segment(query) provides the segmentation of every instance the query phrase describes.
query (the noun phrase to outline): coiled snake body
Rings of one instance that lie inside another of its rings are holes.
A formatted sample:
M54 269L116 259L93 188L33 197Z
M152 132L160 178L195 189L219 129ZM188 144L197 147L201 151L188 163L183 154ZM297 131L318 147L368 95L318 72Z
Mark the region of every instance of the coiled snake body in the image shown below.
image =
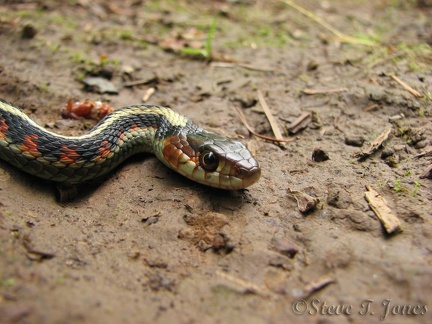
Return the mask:
M52 132L38 125L18 107L0 98L0 158L24 171L41 178L68 185L77 184L106 174L130 156L140 152L154 153L164 164L173 170L197 182L219 188L233 190L248 187L259 179L261 172L259 165L244 145L239 141L226 138L205 130L194 124L189 120L168 108L148 105L138 105L123 107L106 116L94 128L84 135L72 137L64 136Z

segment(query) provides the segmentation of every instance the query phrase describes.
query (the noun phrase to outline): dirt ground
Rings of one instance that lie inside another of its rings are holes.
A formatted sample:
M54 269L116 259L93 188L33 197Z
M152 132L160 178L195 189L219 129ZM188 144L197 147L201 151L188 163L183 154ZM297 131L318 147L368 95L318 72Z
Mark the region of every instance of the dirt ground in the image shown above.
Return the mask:
M416 156L432 149L432 117L432 7L425 1L301 1L303 12L290 1L113 1L3 1L0 8L0 97L19 105L40 124L55 132L70 135L83 133L94 125L94 121L64 119L60 112L69 100L102 100L116 108L141 102L151 87L156 90L147 102L171 107L202 126L239 139L249 146L262 167L262 179L248 189L235 192L222 191L196 184L167 169L153 156L135 156L104 179L80 186L77 200L60 204L53 184L28 175L0 160L0 323L364 323L432 323L432 183L426 171L432 160L431 154ZM389 235L365 199L366 185L378 191L401 223L401 231ZM274 137L256 94L261 91L285 138L293 139L284 148L249 134L235 110L241 109L252 128L259 134ZM119 94L98 93L85 87L82 80L92 75L110 79ZM301 213L290 189L320 199L315 209L307 213ZM391 126L389 138L372 154L360 160L355 156ZM309 112L307 127L287 135L294 121ZM322 149L330 159L321 162L311 159L313 150Z

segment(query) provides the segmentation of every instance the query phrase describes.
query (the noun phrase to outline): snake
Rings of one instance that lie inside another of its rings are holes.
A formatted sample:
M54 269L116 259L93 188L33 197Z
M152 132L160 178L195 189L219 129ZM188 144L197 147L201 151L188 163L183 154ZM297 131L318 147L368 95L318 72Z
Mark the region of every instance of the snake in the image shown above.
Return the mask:
M222 189L231 190L245 189L260 179L261 169L257 161L243 143L236 139L225 137L199 127L190 120L169 108L155 105L142 104L126 106L115 110L103 118L87 133L77 136L64 136L51 131L39 125L19 107L5 100L0 98L0 158L23 171L43 179L66 185L75 185L98 178L110 172L131 156L140 153L152 153L170 169L198 183Z

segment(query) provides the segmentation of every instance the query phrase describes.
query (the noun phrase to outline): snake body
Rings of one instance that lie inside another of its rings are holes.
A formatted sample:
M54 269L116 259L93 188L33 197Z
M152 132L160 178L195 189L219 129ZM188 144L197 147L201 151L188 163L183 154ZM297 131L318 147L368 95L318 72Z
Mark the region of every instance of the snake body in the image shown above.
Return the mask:
M249 151L241 142L214 134L199 127L185 117L166 107L147 105L135 105L123 107L109 114L87 133L80 136L62 136L37 125L22 109L0 98L0 158L26 172L41 178L68 185L78 184L101 176L109 172L129 157L140 152L152 153L167 166L173 170L197 182L222 189L235 190L250 186L259 179L261 172L260 167Z

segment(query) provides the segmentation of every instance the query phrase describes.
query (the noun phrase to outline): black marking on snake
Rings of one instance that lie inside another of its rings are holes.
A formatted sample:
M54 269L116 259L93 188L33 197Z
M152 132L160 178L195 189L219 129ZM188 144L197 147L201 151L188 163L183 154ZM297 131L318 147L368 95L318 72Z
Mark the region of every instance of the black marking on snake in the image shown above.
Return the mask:
M182 134L195 134L204 130L193 123L189 119L185 126L172 125L164 115L160 115L157 123L159 127L155 135L156 138L161 139Z

